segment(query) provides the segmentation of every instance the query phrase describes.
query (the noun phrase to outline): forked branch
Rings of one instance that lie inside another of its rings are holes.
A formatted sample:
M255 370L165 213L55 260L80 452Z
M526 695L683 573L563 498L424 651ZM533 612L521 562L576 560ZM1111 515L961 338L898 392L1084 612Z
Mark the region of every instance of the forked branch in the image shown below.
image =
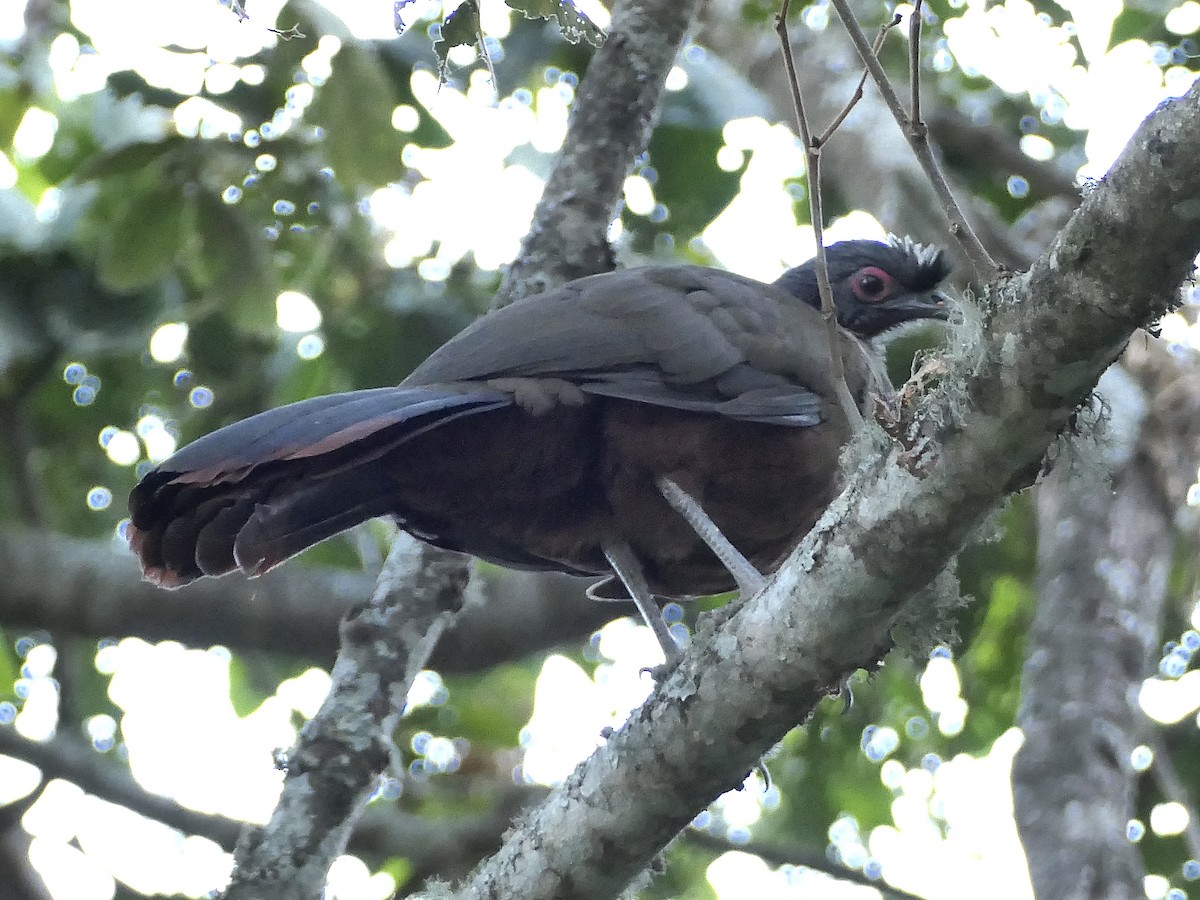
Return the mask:
M856 431L863 426L862 416L850 393L845 381L844 363L841 355L836 313L828 271L823 232L823 213L820 160L821 149L862 97L867 74L865 70L852 97L821 135L813 137L804 107L803 96L797 77L787 24L790 0L782 0L780 11L776 18L776 30L781 42L781 49L793 100L798 130L805 149L810 215L816 247L816 269L817 281L830 349L830 371L840 405L847 420ZM889 28L899 23L900 19L897 15L890 24L881 27L872 51L876 53Z
M831 0L857 51L930 182L948 220L950 232L960 245L982 281L990 281L1000 273L1000 268L983 245L967 220L932 152L925 123L920 119L919 92L919 70L920 2L916 3L910 24L910 72L912 76L913 115L907 112L849 5L848 0Z

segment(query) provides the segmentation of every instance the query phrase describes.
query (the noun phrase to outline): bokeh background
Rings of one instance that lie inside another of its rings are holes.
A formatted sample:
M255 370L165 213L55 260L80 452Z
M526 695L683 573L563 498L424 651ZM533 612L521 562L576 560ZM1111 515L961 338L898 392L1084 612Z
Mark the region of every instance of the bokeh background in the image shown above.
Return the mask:
M118 4L96 0L6 0L0 7L0 874L0 897L70 900L207 895L226 881L238 821L265 822L282 779L274 760L326 694L339 613L367 593L393 530L375 522L287 563L287 590L231 579L169 596L139 585L123 539L126 495L140 474L188 440L244 415L315 394L394 383L487 306L528 225L592 47L494 0L479 0L488 67L472 45L449 49L443 74L433 44L453 3L413 2L398 36L391 3L248 0L243 15L216 0ZM951 627L855 680L853 710L832 699L769 758L770 785L757 775L704 813L670 851L646 898L874 897L879 889L821 873L845 869L925 898L1030 896L1008 790L1025 636L1032 616L1035 540L1031 501L1024 495L1003 510L991 539L965 551L957 567L964 593L977 598ZM460 876L496 843L512 815L580 761L646 695L657 650L643 627L582 603L580 584L480 568L479 599L494 609L469 646L452 646L417 683L398 736L399 768L382 786L358 838L330 874L330 897L367 900L415 890L428 875ZM947 170L998 256L1017 267L1035 255L1157 102L1186 90L1196 76L1200 2L1168 0L934 0L923 8L926 115ZM813 253L802 154L794 138L767 1L713 0L670 76L659 129L625 183L623 210L609 232L622 263L701 261L767 280ZM1147 777L1128 836L1143 845L1149 897L1200 896L1189 793L1200 790L1199 681L1189 669L1200 623L1193 595L1194 552L1181 540L1162 635L1175 648L1140 700L1182 773L1181 797ZM829 240L900 233L947 244L947 234L892 122L869 96L827 148ZM851 93L858 72L832 11L820 1L795 7L797 53L815 110L835 110ZM1162 335L1180 360L1200 345L1188 305L1162 322ZM896 341L890 360L898 380L940 334L932 328ZM903 76L908 43L898 28L882 51L889 69ZM908 5L860 2L859 15L874 26ZM1195 483L1175 498L1184 524L1200 497ZM575 3L600 28L609 16L599 0ZM1151 771L1157 750L1138 746L1133 765Z

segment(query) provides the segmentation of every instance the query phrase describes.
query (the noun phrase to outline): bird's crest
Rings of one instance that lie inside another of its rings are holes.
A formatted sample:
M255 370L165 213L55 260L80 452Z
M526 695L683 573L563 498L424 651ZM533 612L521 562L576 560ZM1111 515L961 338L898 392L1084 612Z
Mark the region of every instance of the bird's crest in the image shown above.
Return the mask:
M900 236L889 233L887 237L888 245L904 254L911 260L922 286L933 286L941 282L950 273L950 264L945 260L944 250L938 246L919 243L910 236Z

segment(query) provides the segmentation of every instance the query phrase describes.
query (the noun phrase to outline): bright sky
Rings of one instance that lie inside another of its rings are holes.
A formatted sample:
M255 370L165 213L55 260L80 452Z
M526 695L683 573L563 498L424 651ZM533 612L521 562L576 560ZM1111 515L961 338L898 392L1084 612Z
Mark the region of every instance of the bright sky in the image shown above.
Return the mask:
M476 71L463 91L439 85L431 73L414 73L412 92L455 139L445 150L404 147L404 160L425 178L412 188L390 185L369 197L371 215L390 233L385 259L398 268L419 260L423 277L439 281L469 252L483 268L498 268L514 256L542 186L536 174L507 159L522 144L550 153L561 144L575 78L549 70L543 88L496 99L483 71ZM132 770L142 785L196 809L263 822L273 806L280 779L270 753L293 742L292 712L312 715L328 687L328 675L315 669L280 686L276 695L245 719L235 715L228 696L228 653L127 639L97 653L97 668L112 675L110 695L124 713L120 726ZM1060 2L1073 13L1084 57L1078 55L1067 31L1040 20L1028 2L967 0L935 57L935 66L960 65L1040 104L1043 118L1088 131L1083 177L1101 176L1143 116L1164 97L1184 92L1192 76L1183 66L1158 66L1161 49L1136 40L1109 47L1110 28L1122 5L1112 0ZM1007 772L1021 735L1009 731L981 760L962 756L909 769L892 758L904 737L886 731L875 735L881 782L894 792L893 824L862 835L854 822L842 818L830 828L830 841L850 860L883 867L898 886L931 898L971 896L1017 900L1030 894L1012 820ZM204 83L215 93L264 74L241 60L276 38L259 25L272 22L283 0L248 0L251 22L241 23L214 0L167 0L151 4L115 4L105 0L73 0L73 22L94 39L94 52L84 52L69 34L55 41L50 55L59 94L65 100L99 90L108 72L134 64L150 82L192 92ZM202 896L223 883L230 859L209 841L186 837L55 781L23 820L34 839L31 857L59 900L110 900L117 877L141 891ZM640 667L655 661L656 647L644 628L623 620L602 631L597 649L605 660L593 678L564 657L548 658L538 683L533 717L521 737L525 777L550 784L596 747L602 727L619 724L649 689ZM724 267L769 280L807 255L812 230L795 223L785 182L801 173L803 159L789 130L756 118L729 122L719 161L733 171L750 155L738 198L702 233L703 242ZM712 864L708 878L722 898L869 897L876 893L801 872L773 872L754 857L731 852ZM266 125L240 121L207 100L182 103L172 123L126 122L152 136L165 124L189 135L254 129L253 139L301 125L307 84L292 112ZM19 690L28 694L15 725L30 739L52 735L57 719L52 649L38 646L28 654ZM160 418L148 416L135 423L114 423L98 435L99 446L117 466L160 460L175 449L175 434ZM934 657L921 682L930 723L954 734L969 715L951 658ZM306 294L290 290L277 297L277 322L303 359L321 354L321 313ZM1142 703L1159 721L1178 721L1200 710L1200 673L1147 683ZM16 163L48 153L58 124L53 112L34 108L23 120L14 141L15 160L0 153L0 191L13 187ZM346 856L330 875L330 898L365 900L390 896L392 881ZM392 3L361 0L334 5L357 37L391 36ZM741 834L775 800L757 787L724 797L719 812L732 834ZM188 335L185 323L166 323L149 340L152 358L167 364L183 358ZM0 758L0 801L23 795L35 784L29 766ZM434 766L453 769L461 749L445 736L427 735L416 749ZM651 181L635 174L626 183L626 204L633 214L653 215L657 204ZM831 224L827 239L883 235L875 219L858 212ZM341 42L328 37L303 64L311 79L328 78ZM21 35L24 2L0 4L0 48ZM1166 19L1181 36L1200 28L1200 3L1185 0ZM58 199L51 188L21 224L32 234L52 220ZM84 406L100 385L81 363L63 373ZM510 12L500 3L483 3L485 31L501 39L508 33ZM1149 826L1163 834L1181 831L1187 814L1165 803ZM88 724L96 747L111 746L118 723L102 716ZM398 144L415 125L415 109L399 106L394 116ZM214 402L212 392L180 370L196 406ZM1167 323L1167 337L1200 346L1183 320ZM112 492L98 484L86 501L97 510L109 506ZM414 689L423 699L445 693L432 675ZM1022 145L1031 156L1045 157L1048 143L1034 138ZM439 8L430 2L405 9L410 22ZM596 2L578 3L603 25L608 17ZM675 70L668 87L677 91L688 83L685 69ZM1148 895L1164 896L1166 883L1150 879ZM816 28L829 20L818 7L808 21ZM264 152L259 170L269 173L275 158ZM473 51L459 48L455 62L468 64ZM229 186L226 202L237 202L239 187Z

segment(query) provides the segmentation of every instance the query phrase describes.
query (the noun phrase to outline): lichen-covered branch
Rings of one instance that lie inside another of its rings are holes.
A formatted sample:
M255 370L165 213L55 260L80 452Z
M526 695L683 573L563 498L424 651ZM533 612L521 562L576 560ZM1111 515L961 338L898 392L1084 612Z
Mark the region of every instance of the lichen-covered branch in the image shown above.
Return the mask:
M765 589L700 636L643 707L538 807L456 895L462 898L595 898L615 896L708 802L740 783L757 759L857 667L872 666L892 644L891 629L899 616L920 617L911 600L961 548L1002 498L1034 481L1044 454L1135 330L1170 307L1200 245L1200 84L1181 99L1165 103L1142 125L1104 181L1096 187L1031 271L990 285L974 322L959 327L945 384L900 412L893 439L871 429L855 441L847 488Z
M330 693L316 716L307 723L289 757L282 794L270 821L262 828L247 827L238 842L232 881L224 896L229 900L314 900L323 896L327 869L346 848L349 837L381 775L390 766L395 750L391 738L413 679L426 664L435 643L461 604L467 576L460 556L400 536L393 545L371 602L350 613L341 626L341 650L332 672Z
M1146 872L1136 845L1127 840L1126 825L1135 814L1136 778L1130 758L1147 724L1133 699L1142 680L1152 672L1150 646L1158 635L1174 543L1171 512L1154 486L1143 458L1135 457L1115 475L1110 491L1102 472L1076 476L1067 462L1038 488L1038 602L1026 653L1018 722L1026 738L1015 759L1012 776L1016 819L1036 897L1140 899Z
M1134 701L1143 680L1154 672L1160 645L1167 587L1187 488L1195 479L1195 461L1200 445L1200 378L1195 359L1184 359L1147 334L1138 334L1100 386L1109 414L1106 438L1077 465L1066 459L1038 490L1039 526L1038 605L1027 648L1019 722L1026 740L1014 763L1013 782L1016 815L1035 893L1040 897L1142 897L1145 867L1137 846L1126 838L1126 823L1135 816L1138 773L1133 770L1131 751L1142 742L1155 746L1150 724ZM1188 804L1187 792L1171 778L1174 770L1163 746L1155 751L1152 773L1169 799ZM1194 811L1185 835L1194 852L1200 852ZM1097 460L1102 450L1108 451L1104 466Z
M611 270L615 264L607 233L619 207L625 178L633 162L648 146L663 86L698 7L698 0L619 0L614 4L606 41L594 55L579 88L563 144L534 215L531 227L494 303L501 305L583 276Z

